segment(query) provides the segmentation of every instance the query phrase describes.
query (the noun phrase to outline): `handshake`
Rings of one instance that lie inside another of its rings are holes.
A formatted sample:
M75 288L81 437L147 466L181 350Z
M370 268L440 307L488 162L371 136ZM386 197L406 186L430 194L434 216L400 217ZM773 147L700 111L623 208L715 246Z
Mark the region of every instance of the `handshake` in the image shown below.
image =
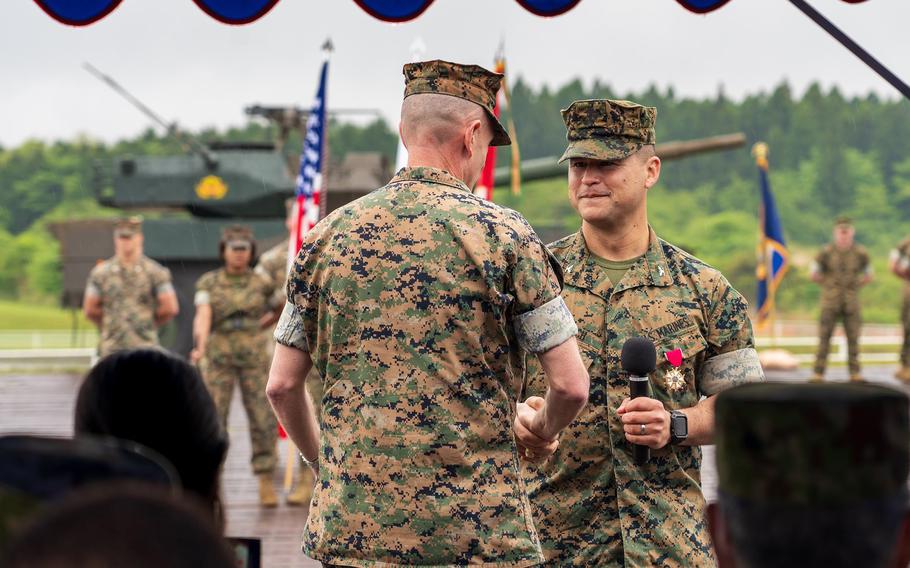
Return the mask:
M544 462L555 452L559 444L559 432L553 433L547 432L545 411L546 405L545 399L537 396L531 396L524 402L517 403L516 416L513 428L520 455L523 460L534 463Z

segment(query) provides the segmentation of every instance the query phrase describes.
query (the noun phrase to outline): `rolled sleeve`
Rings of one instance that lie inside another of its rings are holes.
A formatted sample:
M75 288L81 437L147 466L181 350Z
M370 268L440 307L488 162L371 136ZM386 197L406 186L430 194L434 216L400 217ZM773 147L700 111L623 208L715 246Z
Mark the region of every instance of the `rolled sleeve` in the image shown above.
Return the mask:
M101 297L101 291L99 287L95 283L91 282L87 284L85 291L85 295L89 297Z
M544 352L563 343L577 333L578 329L573 317L562 297L558 296L529 312L518 315L514 322L515 331L519 344L523 349L535 353Z
M210 295L208 291L204 290L199 290L195 292L194 301L194 305L198 306L210 304Z
M175 293L174 285L169 281L156 286L156 294L160 296Z
M303 320L299 312L292 303L286 302L274 333L274 338L276 342L286 346L295 348L301 351L310 352L305 337Z
M705 361L699 380L699 391L706 396L710 396L737 385L753 382L759 382L764 380L764 374L755 348L744 348L715 356Z

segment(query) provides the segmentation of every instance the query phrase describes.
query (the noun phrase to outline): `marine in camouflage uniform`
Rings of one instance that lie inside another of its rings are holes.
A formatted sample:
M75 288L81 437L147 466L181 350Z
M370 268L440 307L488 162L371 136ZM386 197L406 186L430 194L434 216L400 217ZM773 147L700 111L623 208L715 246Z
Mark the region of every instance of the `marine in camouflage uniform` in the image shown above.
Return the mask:
M891 271L904 281L901 314L901 320L903 328L903 342L900 354L900 368L894 376L904 382L910 382L910 237L900 243L897 248L891 251L889 262Z
M389 184L332 213L307 234L288 283L289 300L275 336L279 343L307 352L323 381L319 477L304 535L303 551L324 563L351 566L451 565L530 566L543 561L519 464L520 458L512 428L524 373L525 350L540 353L571 339L577 329L560 297L559 268L522 216L474 195L464 181L445 171L430 167L407 167L398 172ZM439 92L479 103L490 113L502 77L477 67L434 61L405 65L406 95ZM495 144L509 141L502 127L491 117Z
M100 328L99 356L103 357L117 350L133 348L159 346L158 327L176 314L177 301L169 270L141 253L141 241L131 244L137 247L135 260L129 262L121 253L95 266L91 271L86 285L84 306L88 317L96 321ZM135 217L119 220L115 225L115 248L121 247L120 239L141 240L141 220ZM100 308L100 316L90 313L92 303ZM160 307L166 303L173 307L162 313Z
M720 568L737 565L753 568L793 568L811 566L907 566L910 558L907 533L908 509L907 477L910 472L910 420L907 395L898 390L871 384L804 384L766 383L733 388L719 395L716 403L718 502L709 506L708 513Z
M563 434L556 454L540 466L526 466L527 485L548 566L708 566L714 563L710 539L702 516L705 503L700 484L701 449L697 446L668 444L652 450L646 465L635 465L624 419L617 412L629 394L629 376L621 369L620 356L625 340L638 336L654 341L658 358L656 371L650 375L651 395L668 411L694 408L702 397L710 397L738 383L762 380L745 300L717 270L659 238L645 223L647 241L645 253L625 263L608 261L593 254L585 236L591 225L583 212L582 231L548 245L565 272L563 296L579 327L577 339L592 382L588 407ZM654 143L655 109L624 101L596 100L576 102L563 112L570 144L562 160L592 160L596 167L614 168L625 160L637 160L640 148ZM541 394L546 386L532 365L527 394Z
M817 255L810 270L811 278L822 286L818 345L813 380L821 381L825 372L830 348L830 340L838 320L842 321L847 339L848 363L851 380L861 380L859 357L859 341L861 325L861 307L858 290L871 279L872 269L868 253L864 247L853 242L853 225L847 217L839 217L836 222L834 230L834 242L827 244Z
M211 308L210 333L205 341L200 365L204 380L213 398L222 423L225 429L235 384L239 384L244 407L248 418L252 450L252 469L258 475L270 475L276 466L277 423L265 394L269 365L269 342L261 327L261 319L272 308L274 287L271 283L249 267L241 274L229 274L225 267L202 274L196 284L195 303L198 309L205 304ZM233 226L225 230L222 240L222 250L237 243L254 245L252 232L247 227Z

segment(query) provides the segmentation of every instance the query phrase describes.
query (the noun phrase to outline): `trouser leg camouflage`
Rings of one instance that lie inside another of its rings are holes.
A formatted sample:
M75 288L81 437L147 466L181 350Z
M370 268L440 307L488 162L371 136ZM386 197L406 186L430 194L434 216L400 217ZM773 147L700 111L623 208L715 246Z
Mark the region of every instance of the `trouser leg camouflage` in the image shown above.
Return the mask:
M851 376L860 374L860 369L859 357L860 351L859 344L859 340L861 328L861 312L858 304L848 304L843 314L844 329L847 339L848 361L848 365Z
M910 366L910 296L905 291L901 313L901 319L903 326L904 337L900 357L901 366L906 367Z
M214 402L222 428L227 432L227 419L230 408L235 382L235 375L232 369L227 366L212 364L204 361L201 366L201 370L205 384Z
M265 370L261 367L244 367L207 363L202 368L205 383L214 401L222 427L227 431L227 421L235 383L239 383L243 402L248 419L252 451L252 468L255 473L268 473L274 470L277 462L275 448L277 437L277 423L265 393L267 378Z
M831 306L823 306L821 312L819 324L819 337L814 372L819 375L824 374L830 349L830 340L840 314L840 308Z
M277 421L266 396L267 371L262 367L244 367L238 369L239 381L243 404L248 418L252 452L251 465L256 474L272 472L275 468L276 464Z

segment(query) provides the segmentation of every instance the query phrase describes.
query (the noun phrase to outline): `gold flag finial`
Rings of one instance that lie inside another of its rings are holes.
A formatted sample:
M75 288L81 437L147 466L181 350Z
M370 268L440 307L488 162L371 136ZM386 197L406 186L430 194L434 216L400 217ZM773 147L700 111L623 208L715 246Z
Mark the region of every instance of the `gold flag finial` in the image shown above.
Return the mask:
M758 142L752 146L751 154L756 160L756 164L760 167L767 169L768 167L768 162L769 148L767 144L763 142Z

